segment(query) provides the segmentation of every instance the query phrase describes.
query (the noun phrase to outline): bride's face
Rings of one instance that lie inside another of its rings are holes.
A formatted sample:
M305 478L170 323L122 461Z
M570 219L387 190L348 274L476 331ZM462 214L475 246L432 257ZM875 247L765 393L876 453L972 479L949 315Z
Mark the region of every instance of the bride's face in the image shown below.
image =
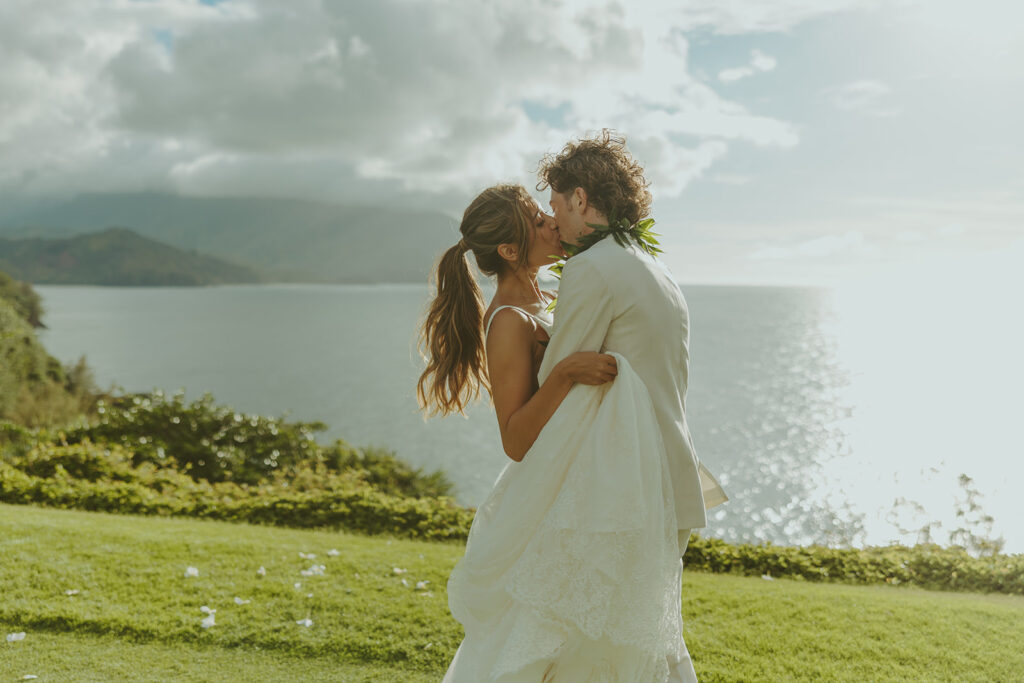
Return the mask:
M558 227L553 217L543 212L535 202L531 202L528 209L531 227L529 238L528 264L532 267L541 267L555 263L564 256L564 251L561 245Z

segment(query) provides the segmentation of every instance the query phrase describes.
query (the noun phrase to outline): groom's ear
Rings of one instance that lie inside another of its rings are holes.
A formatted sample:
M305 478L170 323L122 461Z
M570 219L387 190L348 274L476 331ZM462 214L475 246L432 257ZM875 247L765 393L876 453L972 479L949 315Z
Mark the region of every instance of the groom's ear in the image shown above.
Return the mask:
M576 187L574 190L570 201L574 210L579 213L583 213L586 209L588 205L587 193L585 189L581 187Z

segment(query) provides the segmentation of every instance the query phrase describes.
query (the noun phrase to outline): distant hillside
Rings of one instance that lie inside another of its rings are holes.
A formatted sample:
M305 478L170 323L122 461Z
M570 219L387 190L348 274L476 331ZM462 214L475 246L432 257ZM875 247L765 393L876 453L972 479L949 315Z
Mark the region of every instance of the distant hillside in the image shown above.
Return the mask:
M183 249L193 250L257 268L268 280L318 282L427 282L428 272L440 253L458 240L457 221L439 212L341 205L299 200L256 198L200 198L157 193L130 193L126 194L84 194L63 203L30 212L0 229L6 237L63 237L115 225L128 227L140 234Z
M63 238L0 239L0 270L8 272L15 279L40 284L74 284L148 286L168 285L181 286L252 282L258 282L261 278L253 269L237 265L212 257L182 250L142 236L125 228L110 228L104 231Z

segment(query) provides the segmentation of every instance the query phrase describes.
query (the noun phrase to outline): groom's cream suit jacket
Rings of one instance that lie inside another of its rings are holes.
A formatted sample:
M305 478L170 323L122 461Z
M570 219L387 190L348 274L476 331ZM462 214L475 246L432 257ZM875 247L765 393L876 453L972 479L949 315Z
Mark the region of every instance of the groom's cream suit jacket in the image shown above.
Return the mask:
M666 266L631 243L625 248L608 236L584 251L566 260L561 277L551 336L538 375L542 384L558 362L576 351L614 351L624 356L645 384L651 397L668 457L679 529L706 527L706 510L727 500L725 493L711 474L701 464L695 452L686 419L685 402L688 379L689 351L689 315L685 299Z

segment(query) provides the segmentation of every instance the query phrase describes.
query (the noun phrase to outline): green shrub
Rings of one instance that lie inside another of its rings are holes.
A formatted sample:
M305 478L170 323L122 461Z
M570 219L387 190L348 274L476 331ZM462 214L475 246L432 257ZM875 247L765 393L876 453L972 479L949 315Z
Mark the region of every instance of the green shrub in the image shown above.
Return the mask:
M339 439L333 444L323 449L322 460L330 468L339 471L357 469L364 472L366 480L378 489L395 495L418 497L452 496L453 484L441 470L428 474L398 459L393 451L375 447L354 449Z
M295 527L319 527L342 528L369 534L386 533L405 537L438 540L466 539L474 511L460 507L449 497L417 498L394 496L381 492L365 480L363 471L332 472L322 464L300 468L295 482L278 477L257 486L227 482L214 483L194 479L175 470L150 463L134 464L131 453L119 446L109 446L85 441L71 445L37 444L22 459L0 461L0 502L134 514L183 516Z
M884 583L917 585L923 588L1024 594L1024 554L971 557L964 548L955 546L947 548L932 544L910 547L897 545L851 549L841 549L818 546L792 547L768 543L757 545L728 543L719 539L705 538L692 535L683 561L687 568L703 571L757 576L786 577L812 581L831 581L860 584Z
M327 428L322 422L291 422L281 419L239 413L228 407L215 404L212 395L206 394L191 403L185 403L183 391L168 398L162 391L110 397L97 404L98 418L94 423L69 430L62 438L69 444L84 441L122 445L132 452L134 465L151 462L162 467L174 467L196 479L218 482L257 484L277 475L292 475L303 465L321 463L335 471L362 470L367 481L383 492L394 495L424 497L450 495L452 484L441 471L427 474L398 460L392 452L375 449L360 450L339 439L329 446L322 446L314 438L314 433Z
M69 444L84 440L122 445L132 452L134 465L150 462L166 467L174 467L195 478L212 482L229 481L254 484L263 480L278 468L290 468L301 462L315 460L318 448L311 432L326 428L322 423L290 423L255 415L242 415L227 407L214 404L212 396L208 394L189 404L185 404L183 392L176 393L168 400L163 392L157 391L151 394L131 394L113 397L97 404L98 420L93 424L68 431L65 437Z

